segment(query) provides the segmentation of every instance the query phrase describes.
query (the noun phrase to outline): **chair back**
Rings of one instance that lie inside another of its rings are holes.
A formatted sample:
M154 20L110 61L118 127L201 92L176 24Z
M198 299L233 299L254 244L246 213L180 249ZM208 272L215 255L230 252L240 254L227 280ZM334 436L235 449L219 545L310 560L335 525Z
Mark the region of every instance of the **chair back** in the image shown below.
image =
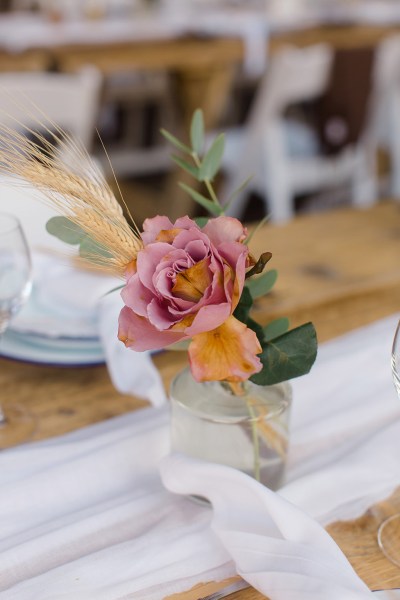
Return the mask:
M396 198L400 198L400 34L394 34L382 41L379 45L376 52L376 64L374 76L375 82L373 121L373 130L380 147L384 147L389 151L391 164L389 180L389 188L383 192Z
M289 105L313 99L321 95L327 86L333 59L333 51L329 45L319 44L304 49L300 49L289 46L271 56L266 74L261 82L252 106L246 125L242 147L240 161L226 186L224 194L228 197L232 192L250 173L254 173L255 177L250 185L254 187L259 187L259 170L257 166L260 162L260 157L264 152L266 144L273 148L277 159L283 158L286 153L284 135L282 126L285 110ZM242 194L232 206L232 214L241 202Z
M291 104L314 99L323 93L328 83L333 56L333 50L328 45L319 44L303 49L288 47L283 49L270 59L268 71L259 88L250 119L250 125L258 126L267 119L280 117L286 108Z
M87 67L80 72L72 74L56 73L0 73L0 124L16 129L24 130L31 128L36 131L41 129L41 123L51 129L53 124L61 128L78 140L90 151L93 140L98 114L102 78L100 74L95 68Z

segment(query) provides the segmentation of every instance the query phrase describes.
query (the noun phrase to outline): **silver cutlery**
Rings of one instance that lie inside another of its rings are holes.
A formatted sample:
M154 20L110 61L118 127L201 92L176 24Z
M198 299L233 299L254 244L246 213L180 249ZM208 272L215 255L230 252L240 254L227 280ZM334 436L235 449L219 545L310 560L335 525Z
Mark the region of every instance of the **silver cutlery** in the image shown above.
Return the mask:
M197 600L220 600L232 594L237 591L250 587L249 583L243 580L236 581L232 584L228 585L222 589L209 595L200 598Z
M237 591L251 587L247 582L243 580L238 581L226 586L222 589L209 595L197 599L200 600L221 600L224 598L226 598ZM400 600L400 588L394 588L389 590L373 590L374 593L379 594L379 597L383 600Z

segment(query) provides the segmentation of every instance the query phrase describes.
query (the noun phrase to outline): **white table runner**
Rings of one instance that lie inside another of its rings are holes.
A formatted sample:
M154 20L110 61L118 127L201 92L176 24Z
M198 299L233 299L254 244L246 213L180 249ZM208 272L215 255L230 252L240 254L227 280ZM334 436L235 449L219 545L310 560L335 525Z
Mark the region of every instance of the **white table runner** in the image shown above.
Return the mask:
M211 510L164 490L158 472L158 463L169 451L168 408L152 408L119 417L65 436L5 451L0 456L0 586L1 600L120 600L125 599L160 600L170 594L187 589L202 581L221 579L234 574L234 567L227 553L210 528ZM390 373L390 349L397 318L391 317L322 346L317 362L311 374L294 382L294 404L288 482L280 493L323 523L340 518L354 518L373 502L387 496L400 482L398 459L400 452L400 403L395 394Z

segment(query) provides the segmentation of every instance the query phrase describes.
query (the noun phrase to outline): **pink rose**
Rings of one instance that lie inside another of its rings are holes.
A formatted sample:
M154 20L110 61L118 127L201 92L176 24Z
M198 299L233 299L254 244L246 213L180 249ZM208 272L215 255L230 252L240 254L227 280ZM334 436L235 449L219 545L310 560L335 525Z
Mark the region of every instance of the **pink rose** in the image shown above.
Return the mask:
M125 304L119 319L119 337L128 347L139 351L159 349L181 340L193 338L207 332L213 332L212 340L222 337L215 331L225 323L224 331L228 331L226 323L233 325L235 336L238 329L231 316L242 293L249 254L247 246L243 242L246 236L246 231L237 219L223 216L210 220L202 230L188 217L179 218L173 225L167 217L158 216L145 221L142 237L145 247L138 252L136 264L127 274L127 282L121 294ZM255 355L262 351L254 333L243 325L240 336L247 343L246 378L261 369L261 363ZM193 373L198 380L212 379L211 370L198 363L204 360L204 356L196 356L196 347L203 353L205 347L204 343L194 345L194 354L188 348ZM241 376L239 367L236 374L232 375L232 366L219 370L218 380L231 374L237 381Z

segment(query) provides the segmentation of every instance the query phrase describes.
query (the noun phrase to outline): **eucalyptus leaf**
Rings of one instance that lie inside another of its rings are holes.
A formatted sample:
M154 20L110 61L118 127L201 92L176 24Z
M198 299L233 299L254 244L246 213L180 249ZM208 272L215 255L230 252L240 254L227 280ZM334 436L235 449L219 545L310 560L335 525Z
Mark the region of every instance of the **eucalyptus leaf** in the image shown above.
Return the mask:
M179 186L191 196L193 200L208 210L213 216L218 216L222 214L222 208L189 186L182 182L179 182Z
M266 325L263 329L265 341L269 341L279 337L288 331L289 327L289 320L286 316L273 321Z
M112 256L110 252L107 251L105 247L99 244L93 240L87 235L83 240L80 245L79 253L81 257L89 260L99 256L108 258Z
M196 179L200 178L199 177L199 168L194 165L191 164L186 161L175 155L170 156L174 161L180 167L191 175Z
M194 217L194 220L199 227L202 228L207 224L210 219L210 217L205 216L201 216L199 217Z
M201 164L199 171L199 180L202 181L208 180L211 181L220 168L221 160L223 155L225 142L225 138L224 134L220 134L214 141L212 145L207 152L204 157Z
M190 136L193 151L198 155L202 154L202 150L204 145L204 127L203 114L201 109L197 109L194 113L191 123Z
M266 294L271 290L275 283L278 275L277 270L273 269L263 274L256 278L247 280L245 285L249 290L253 299L258 298Z
M259 356L263 365L262 371L252 376L250 380L259 385L271 385L303 375L309 372L315 360L317 353L317 339L314 327L311 323L306 323L263 345L263 351Z
M47 221L46 226L47 232L64 242L71 245L78 245L86 236L85 232L76 224L66 217L62 216L55 216Z
M160 131L163 136L173 145L178 149L188 154L191 154L191 149L174 136L166 130L165 129L161 129Z

